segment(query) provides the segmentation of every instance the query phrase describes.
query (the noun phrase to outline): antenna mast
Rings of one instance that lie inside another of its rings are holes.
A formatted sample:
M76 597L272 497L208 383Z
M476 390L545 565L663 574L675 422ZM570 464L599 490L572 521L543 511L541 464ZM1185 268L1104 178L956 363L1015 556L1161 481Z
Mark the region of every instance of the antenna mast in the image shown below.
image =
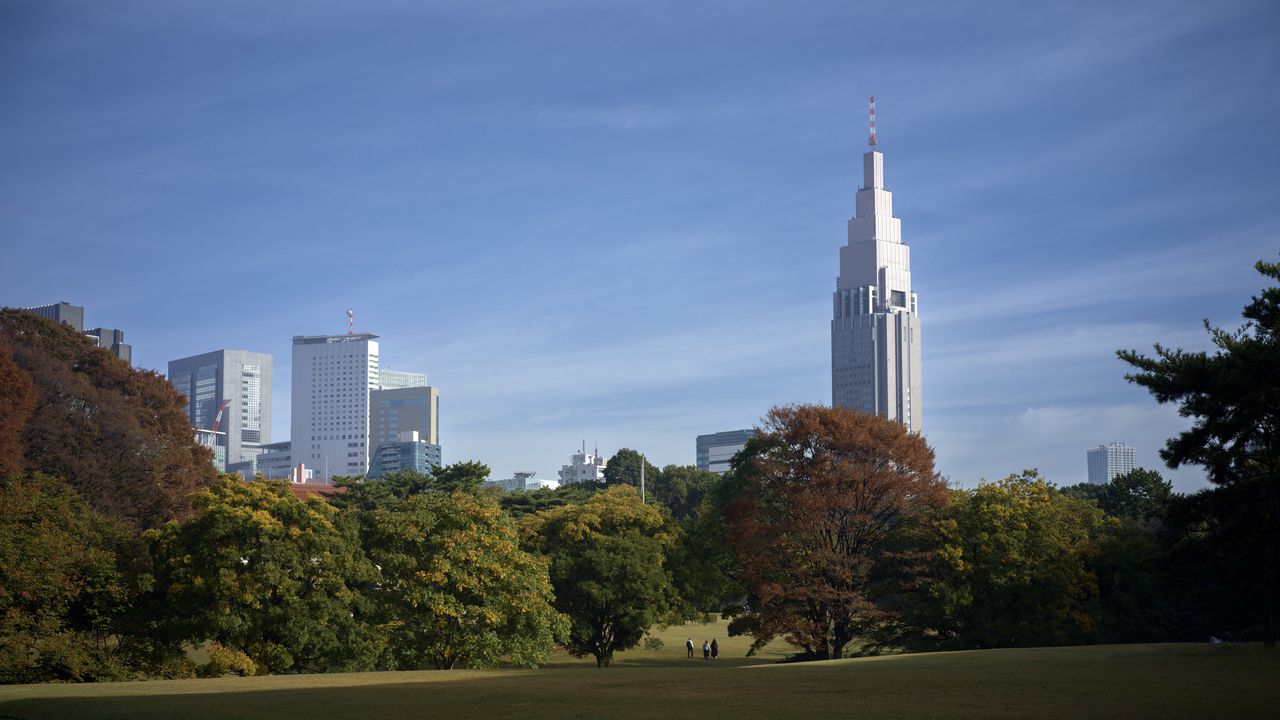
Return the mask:
M876 148L877 142L876 125L875 116L876 112L875 107L875 97L871 96L869 99L869 127L870 131L869 138L869 144L872 148Z
M348 334L349 336L354 334L354 314L353 309L349 308L345 311L349 322Z

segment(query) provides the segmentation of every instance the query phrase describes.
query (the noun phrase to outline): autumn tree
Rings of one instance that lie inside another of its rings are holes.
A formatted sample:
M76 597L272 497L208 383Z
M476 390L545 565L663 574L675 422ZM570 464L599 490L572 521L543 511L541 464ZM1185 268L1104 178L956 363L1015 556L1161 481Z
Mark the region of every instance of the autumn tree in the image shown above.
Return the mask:
M388 638L384 666L394 669L417 669L427 665L446 670L456 666L495 667L502 659L522 667L532 667L548 658L556 637L564 633L565 619L554 610L546 561L520 549L516 526L489 497L457 490L451 493L420 493L398 503L368 511L362 519L364 547L378 569L378 578L368 592L377 608L379 631Z
M886 538L909 519L946 502L945 483L934 473L934 454L921 437L892 421L847 409L803 405L771 409L760 432L739 454L725 483L724 524L743 580L754 600L752 613L737 624L749 629L759 647L778 635L820 657L839 658L850 641L884 615L870 572L875 563L888 561Z
M589 498L582 505L566 505L522 518L521 531L527 545L548 558L556 608L567 616L570 624L564 644L575 657L594 656L598 667L609 667L615 652L636 646L649 628L666 617L677 597L666 567L666 556L674 541L658 509L641 502L637 490L625 485L610 488Z
M186 512L189 494L216 478L208 450L196 444L184 409L185 399L166 381L154 372L136 370L106 350L98 348L70 327L17 309L0 310L0 341L11 347L14 364L33 381L36 403L21 428L22 468L64 478L94 509L141 527L155 527ZM9 400L18 387L3 384L6 420L14 422L22 415ZM20 377L0 359L0 372L21 382ZM0 436L13 433L7 423Z
M1187 464L1204 466L1214 486L1202 503L1209 526L1222 550L1220 558L1250 582L1258 598L1265 645L1276 646L1276 598L1280 588L1280 286L1266 288L1243 309L1244 325L1233 332L1204 323L1214 347L1214 352L1189 352L1155 345L1153 357L1130 350L1118 351L1118 356L1137 370L1125 378L1149 390L1159 403L1177 403L1180 415L1192 419L1192 428L1168 440L1160 455L1172 469ZM1255 268L1271 281L1280 281L1280 263L1259 261Z
M248 483L226 478L195 495L193 516L183 523L173 522L147 536L156 567L157 611L165 616L164 624L175 637L188 642L210 642L224 664L236 667L243 675L367 667L379 648L362 623L369 614L357 589L376 580L375 569L362 554L354 527L336 522L337 511L321 499L298 500L283 483L267 481Z
M35 408L36 400L34 384L28 374L15 362L12 349L6 337L0 332L0 474L19 472L23 466L22 434L27 422Z

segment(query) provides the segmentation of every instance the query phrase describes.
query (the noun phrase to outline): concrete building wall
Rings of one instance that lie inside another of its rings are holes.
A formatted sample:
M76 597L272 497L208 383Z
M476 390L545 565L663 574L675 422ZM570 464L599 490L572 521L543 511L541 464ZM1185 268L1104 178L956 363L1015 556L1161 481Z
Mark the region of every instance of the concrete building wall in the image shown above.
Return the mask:
M168 380L188 399L187 416L193 428L211 430L219 408L226 404L218 431L225 432L226 461L229 466L251 459L262 451L263 446L271 443L273 360L271 354L235 349L221 349L168 362Z
M402 388L373 390L370 394L369 408L371 421L372 447L376 448L385 443L397 442L401 432L418 432L425 441L432 444L439 444L438 423L439 393L437 389L429 386L411 386Z
M855 216L848 221L847 244L839 249L839 274L833 300L833 317L831 325L832 379L832 405L851 408L893 419L916 433L923 428L921 353L918 299L911 286L910 248L901 242L900 219L893 217L892 195L884 184L883 154L873 147L864 157L863 187L856 193Z
M356 476L367 474L372 449L370 445L370 392L379 387L379 337L369 332L349 335L327 336L298 336L293 338L292 371L292 403L291 434L293 463L304 464L325 480L337 475Z
M1093 484L1107 484L1114 478L1132 471L1136 467L1135 449L1122 442L1114 442L1087 450L1088 481Z

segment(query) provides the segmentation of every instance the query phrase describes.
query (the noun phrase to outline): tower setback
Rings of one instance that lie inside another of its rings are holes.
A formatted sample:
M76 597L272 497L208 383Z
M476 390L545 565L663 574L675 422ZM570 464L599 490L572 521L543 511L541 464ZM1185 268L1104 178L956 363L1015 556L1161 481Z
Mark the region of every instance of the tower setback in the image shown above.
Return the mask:
M832 340L832 405L876 414L897 421L913 432L922 431L920 337L917 297L911 286L909 247L901 241L900 220L893 216L892 195L884 183L884 155L878 150L875 130L874 101L872 97L870 150L863 155L863 185L856 194L855 215L848 221L847 244L839 251L839 274L833 299Z

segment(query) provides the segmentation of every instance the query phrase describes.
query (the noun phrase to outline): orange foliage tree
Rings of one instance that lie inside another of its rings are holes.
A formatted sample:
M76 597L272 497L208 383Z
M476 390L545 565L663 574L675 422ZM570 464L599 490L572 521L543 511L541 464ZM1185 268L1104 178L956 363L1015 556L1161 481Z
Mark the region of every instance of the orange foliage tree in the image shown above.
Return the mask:
M11 349L14 367L0 359L0 374L5 386L0 398L4 403L5 436L18 431L22 470L47 473L63 478L97 511L126 520L136 527L155 527L188 511L190 493L213 482L216 475L208 450L196 444L184 410L185 400L165 379L152 371L136 370L107 351L96 347L71 327L19 310L5 309L0 312L0 343ZM28 394L7 379L28 377L34 390L34 406L28 403ZM13 451L8 440L4 441L5 467L12 471Z
M872 626L887 612L877 604L878 592L871 570L879 562L894 562L887 540L898 527L947 501L945 482L934 472L934 453L921 437L888 420L847 409L804 405L771 409L760 432L739 455L720 492L726 539L736 559L736 570L752 595L752 608L734 625L754 635L756 649L779 635L817 657L840 658L849 641Z

